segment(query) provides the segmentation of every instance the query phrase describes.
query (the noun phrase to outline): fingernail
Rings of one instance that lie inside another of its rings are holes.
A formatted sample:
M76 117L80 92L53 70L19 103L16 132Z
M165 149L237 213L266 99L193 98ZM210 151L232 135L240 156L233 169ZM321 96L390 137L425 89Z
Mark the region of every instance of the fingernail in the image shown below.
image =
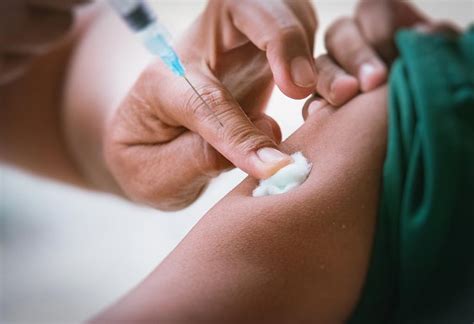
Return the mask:
M337 106L341 105L356 95L359 90L359 82L356 78L351 75L345 74L338 75L331 83L329 95L326 99L333 105Z
M285 166L292 162L292 157L284 153L283 153L276 149L266 147L268 148L262 148L257 151L256 154L258 158L263 165L262 176L266 178L272 175L280 169Z
M260 160L265 163L276 164L278 164L282 162L291 161L291 157L288 155L279 151L279 150L272 148L260 148L256 153Z
M313 86L316 82L314 72L312 66L308 60L304 57L300 56L295 58L291 61L291 75L294 83L301 87L309 87Z
M318 110L319 109L326 105L328 103L324 100L314 100L308 107L307 113L308 111L308 116L312 114Z
M376 69L374 65L369 63L366 63L362 64L359 70L359 78L362 92L363 91L367 91L374 87L373 86L372 78L376 71Z

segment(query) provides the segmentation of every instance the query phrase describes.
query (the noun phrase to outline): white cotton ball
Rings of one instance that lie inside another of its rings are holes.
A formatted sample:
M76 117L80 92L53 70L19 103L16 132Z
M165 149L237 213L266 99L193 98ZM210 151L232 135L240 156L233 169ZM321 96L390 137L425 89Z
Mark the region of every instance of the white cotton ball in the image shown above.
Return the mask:
M281 169L268 179L260 180L259 184L252 192L253 197L257 197L285 193L302 184L306 179L311 169L311 165L303 155L301 152L297 152L292 155L293 163L286 166Z

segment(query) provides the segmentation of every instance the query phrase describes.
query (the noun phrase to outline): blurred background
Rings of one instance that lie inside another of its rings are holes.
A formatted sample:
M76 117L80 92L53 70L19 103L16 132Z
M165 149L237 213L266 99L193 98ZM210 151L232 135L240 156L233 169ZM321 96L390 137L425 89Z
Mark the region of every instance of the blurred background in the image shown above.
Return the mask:
M230 171L215 179L199 200L190 207L179 212L167 213L135 205L110 195L86 191L37 177L9 166L0 165L0 323L71 323L84 321L125 293L147 275L179 242L207 210L243 179L245 175L239 170ZM151 0L161 19L177 38L204 7L205 1ZM474 20L474 0L442 1L414 1L424 12L433 17L452 20L464 28ZM287 99L276 89L269 104L269 114L280 123L284 139L302 124L301 109L304 101ZM320 0L315 2L318 12L320 27L318 31L316 50L317 55L324 52L322 37L327 26L336 18L353 12L355 1Z

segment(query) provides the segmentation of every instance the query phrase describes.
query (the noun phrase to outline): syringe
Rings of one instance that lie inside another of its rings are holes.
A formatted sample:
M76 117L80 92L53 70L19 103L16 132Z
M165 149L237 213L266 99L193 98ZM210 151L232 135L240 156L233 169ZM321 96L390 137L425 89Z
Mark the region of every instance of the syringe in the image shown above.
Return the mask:
M200 99L208 110L212 113L221 126L223 125L215 113L192 84L186 76L184 67L175 51L170 44L170 36L166 29L158 20L152 9L145 0L109 0L110 4L131 29L141 40L147 49L154 55L159 56L165 65L176 75L184 78L185 80Z

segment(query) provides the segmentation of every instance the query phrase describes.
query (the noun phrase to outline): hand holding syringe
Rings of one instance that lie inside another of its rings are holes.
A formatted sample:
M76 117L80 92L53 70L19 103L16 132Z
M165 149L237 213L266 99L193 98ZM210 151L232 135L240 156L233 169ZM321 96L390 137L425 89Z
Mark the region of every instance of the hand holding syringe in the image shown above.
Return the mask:
M158 56L169 69L177 76L183 77L205 106L213 115L217 120L222 127L223 125L217 116L186 76L184 67L177 54L172 47L170 43L170 36L166 29L159 21L150 6L143 0L110 0L110 3L127 24L137 35L151 54Z
M167 41L166 32L157 25L151 11L139 6L145 3L139 0L116 0L120 6L119 12L152 53L159 56L161 60L154 61L137 75L128 75L130 81L135 80L128 92L108 116L103 152L108 169L125 194L135 200L161 208L174 208L188 204L198 197L209 180L223 171L235 166L257 179L267 178L292 161L291 157L277 148L282 136L278 125L265 111L274 82L289 96L302 98L313 91L312 87L302 88L292 82L290 70L293 57L313 59L306 43L312 40L298 41L307 36L305 31L282 38L286 30L275 25L283 19L295 19L290 10L306 8L306 1L290 4L283 0L272 2L247 0L240 2L221 0L210 1L208 5L175 45L178 54L185 60L186 76L198 90L198 94L180 77L185 70ZM133 47L124 39L112 39L103 46L104 57L112 55L122 64L139 64L127 49ZM104 14L113 24L108 33L116 35L125 32L114 18ZM174 3L163 5L163 10L171 9L178 15L182 15ZM267 17L266 22L256 18L254 14ZM199 96L207 102L212 109L212 114ZM269 41L268 48L260 47L265 40ZM279 3L277 13L274 3ZM191 9L188 2L184 9ZM288 56L287 49L295 56ZM292 44L301 44L298 49ZM119 72L126 69L118 66Z

